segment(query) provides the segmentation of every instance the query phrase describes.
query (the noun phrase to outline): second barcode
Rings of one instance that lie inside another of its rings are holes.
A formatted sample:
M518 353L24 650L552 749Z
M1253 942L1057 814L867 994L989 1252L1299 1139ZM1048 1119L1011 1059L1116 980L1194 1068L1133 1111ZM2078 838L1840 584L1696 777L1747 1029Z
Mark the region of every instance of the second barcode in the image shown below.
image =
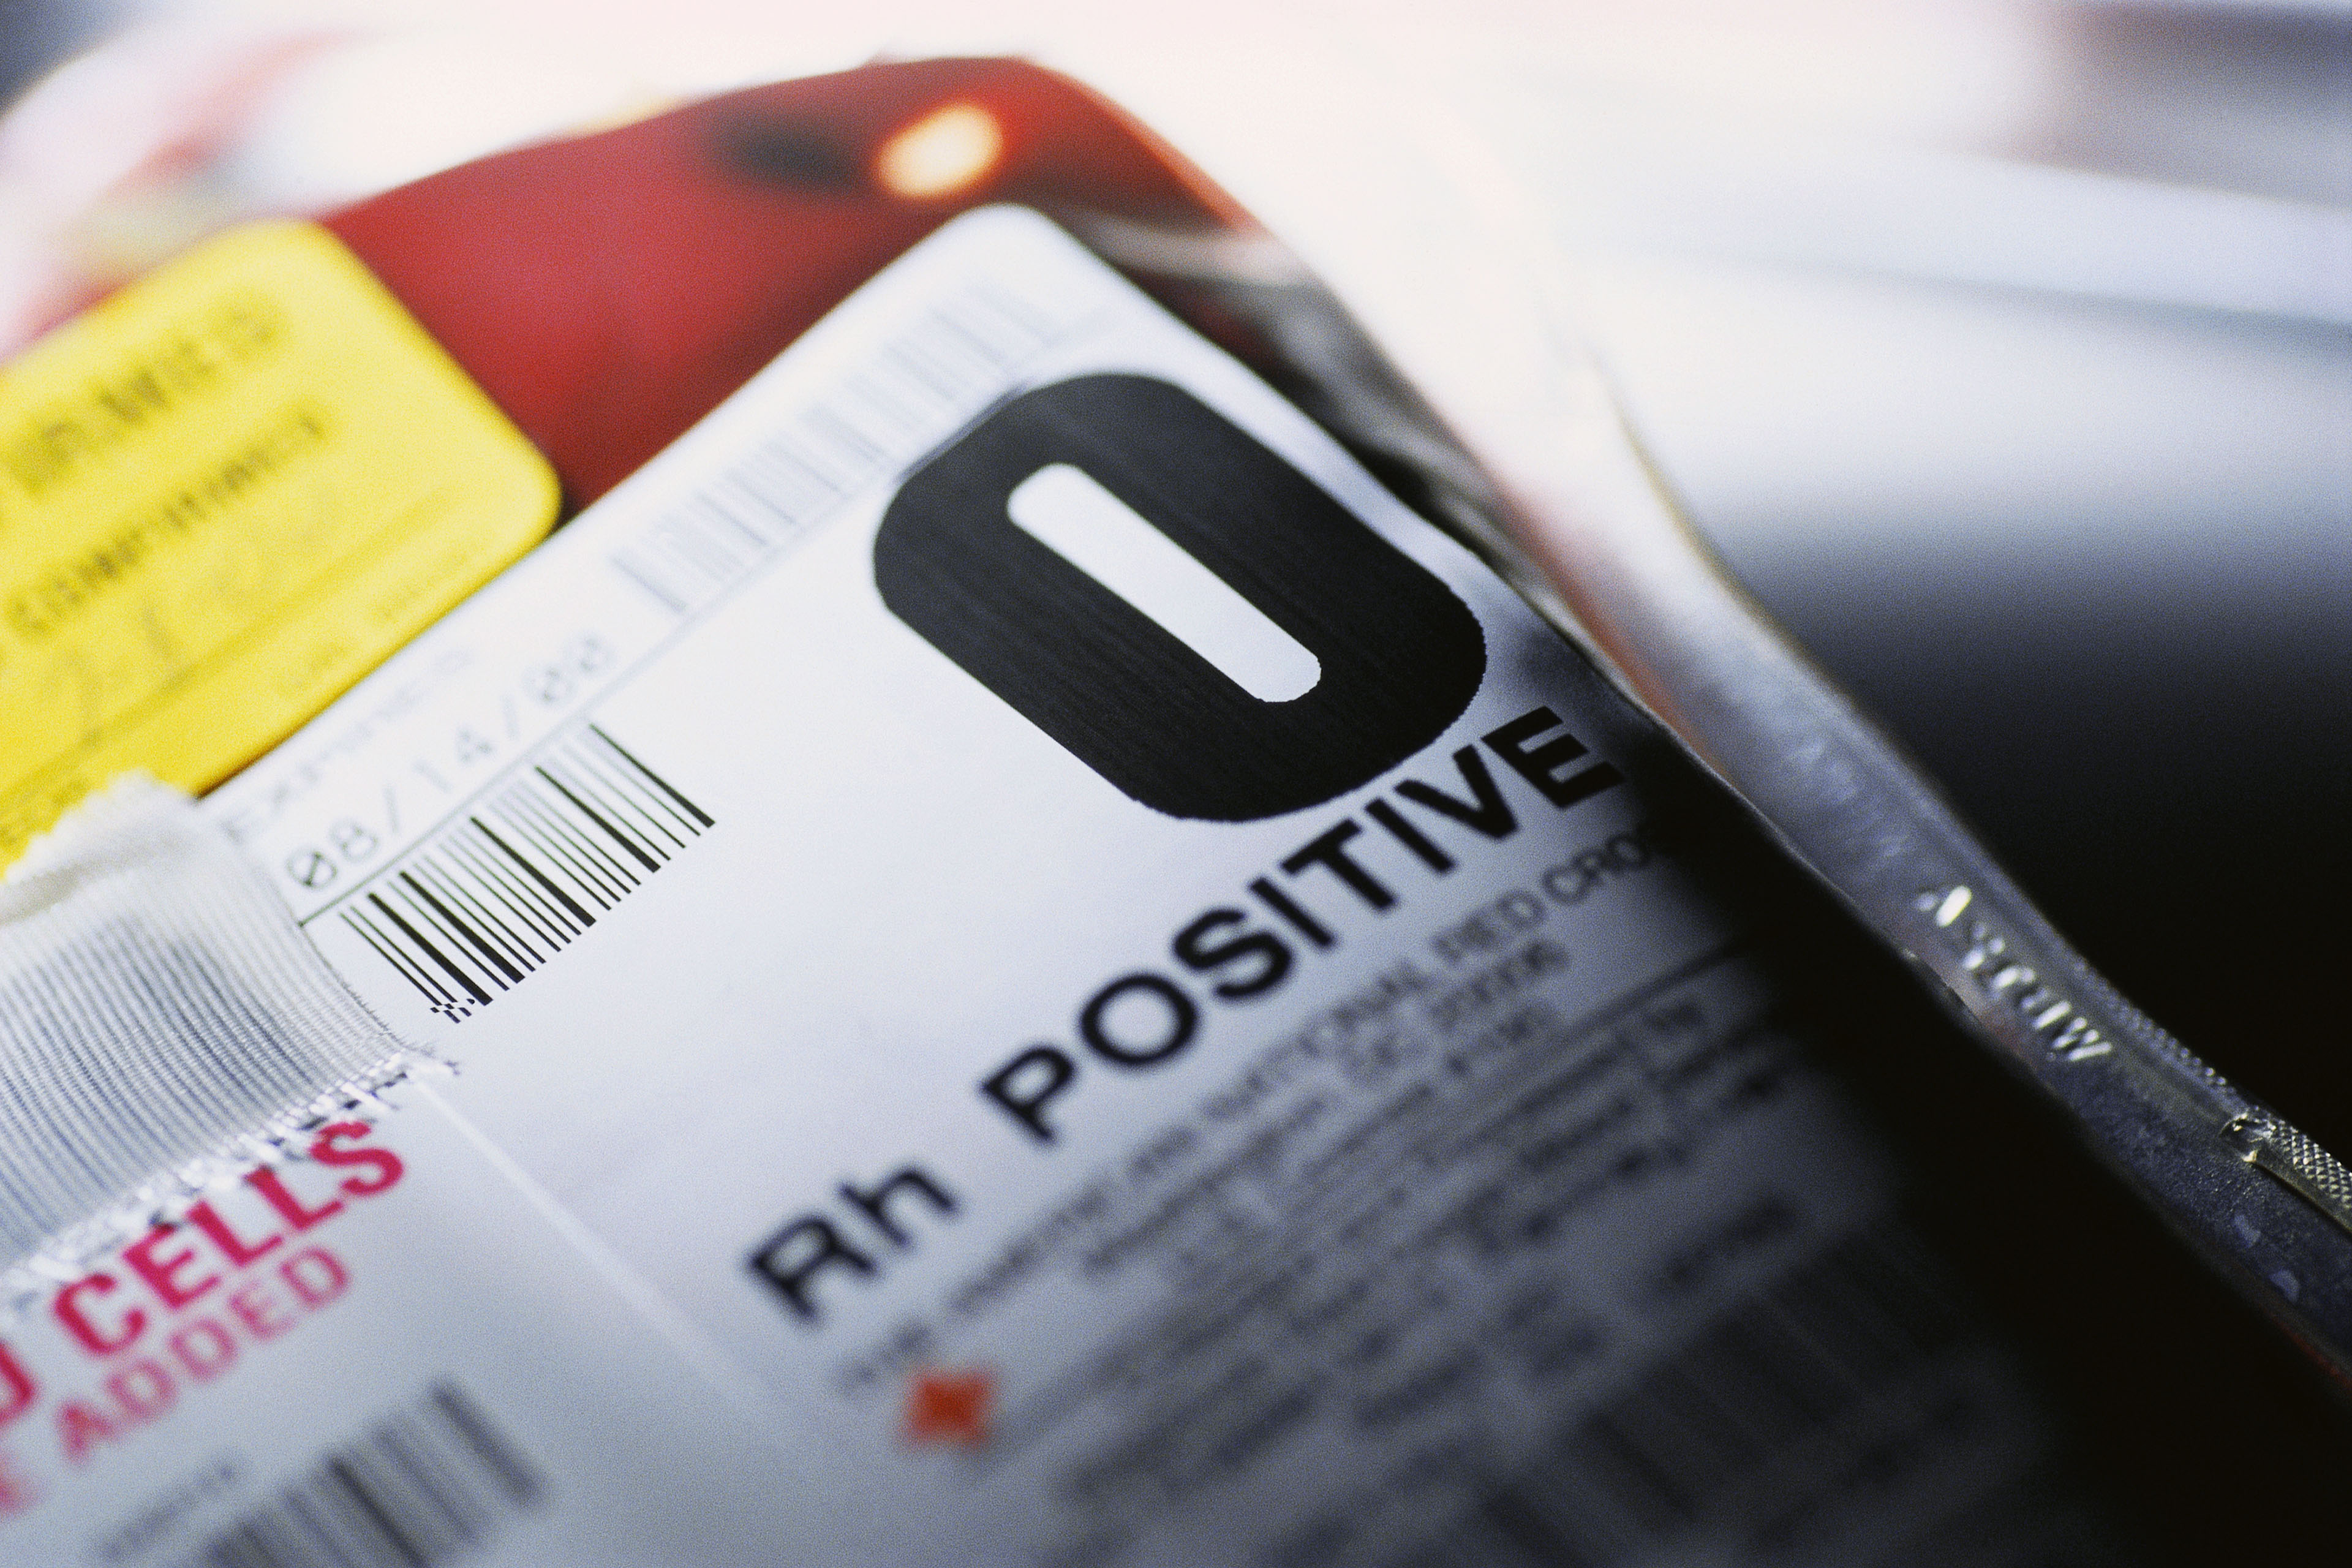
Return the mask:
M591 723L556 741L506 784L350 900L340 912L341 921L404 977L433 1011L456 1023L520 984L714 826L714 818L601 728Z

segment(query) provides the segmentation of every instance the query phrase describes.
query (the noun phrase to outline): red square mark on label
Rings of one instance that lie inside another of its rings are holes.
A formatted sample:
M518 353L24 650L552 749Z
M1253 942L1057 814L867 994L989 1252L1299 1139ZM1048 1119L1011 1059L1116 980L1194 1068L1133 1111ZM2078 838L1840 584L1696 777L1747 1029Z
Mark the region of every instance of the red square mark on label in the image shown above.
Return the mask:
M917 1372L910 1380L904 1420L905 1438L911 1444L948 1443L976 1447L986 1444L993 1394L994 1374L987 1371L956 1372L929 1369Z

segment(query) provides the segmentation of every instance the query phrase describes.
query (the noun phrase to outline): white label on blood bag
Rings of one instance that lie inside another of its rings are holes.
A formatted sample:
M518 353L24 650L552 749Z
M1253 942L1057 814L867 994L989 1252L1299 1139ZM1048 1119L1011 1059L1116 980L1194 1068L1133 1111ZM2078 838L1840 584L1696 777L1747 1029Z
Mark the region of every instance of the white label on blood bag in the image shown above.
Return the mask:
M882 274L710 418L209 804L267 864L329 960L385 1016L462 1065L452 1103L726 1356L793 1455L789 1489L837 1561L1184 1563L1696 1560L1769 1539L1788 1561L1853 1561L1927 1520L1967 1513L1980 1542L2028 1527L2014 1481L2045 1452L2013 1377L1948 1305L1936 1267L1894 1221L1887 1164L1808 1060L1742 925L1680 854L1675 760L1568 644L1469 552L1410 511L1304 416L1034 214L998 208L959 219Z
M425 1568L446 1562L635 1565L667 1560L678 1541L698 1542L696 1562L765 1563L788 1514L758 1461L764 1438L715 1383L418 1084L391 1089L392 1113L323 1124L302 1157L248 1174L17 1309L0 1333L0 1561L68 1568L234 1563Z

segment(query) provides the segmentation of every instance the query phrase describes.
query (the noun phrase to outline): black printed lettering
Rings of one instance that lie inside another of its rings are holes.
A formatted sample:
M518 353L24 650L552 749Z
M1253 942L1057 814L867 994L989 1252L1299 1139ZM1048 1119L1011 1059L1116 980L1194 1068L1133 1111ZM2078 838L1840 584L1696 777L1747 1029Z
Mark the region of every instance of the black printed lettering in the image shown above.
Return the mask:
M1258 878L1249 884L1250 890L1309 942L1318 949L1330 949L1336 942L1330 931L1267 879Z
M1270 931L1248 930L1221 939L1219 934L1247 924L1250 917L1239 909L1221 908L1210 910L1183 928L1173 940L1171 949L1178 962L1193 973L1214 974L1245 963L1251 967L1215 981L1210 989L1221 998L1238 1000L1259 995L1280 984L1292 970L1292 955L1287 946Z
M1008 1112L1041 1142L1054 1142L1056 1134L1045 1120L1045 1106L1067 1089L1077 1073L1076 1062L1066 1053L1051 1046L1038 1045L1026 1048L981 1083L981 1091Z
M812 1294L813 1285L824 1270L837 1268L861 1278L870 1278L877 1272L874 1260L845 1243L831 1222L820 1215L798 1217L778 1231L751 1257L750 1265L756 1275L781 1295L796 1316L812 1325L821 1320L821 1311Z
M837 1188L842 1198L863 1214L892 1247L904 1249L912 1243L908 1231L893 1216L890 1206L893 1199L904 1195L921 1198L941 1215L953 1215L959 1207L954 1197L934 1178L919 1166L908 1165L868 1189L845 1182Z
M1470 794L1468 800L1458 798L1418 780L1404 780L1397 785L1397 794L1404 799L1468 826L1488 839L1499 840L1517 831L1517 818L1475 747L1464 747L1453 754L1455 766Z
M1455 860L1411 824L1391 805L1383 800L1374 800L1366 806L1367 815L1431 869L1442 875L1454 868Z
M1563 721L1548 707L1539 707L1483 736L1486 744L1511 768L1537 788L1551 805L1563 809L1622 781L1617 768L1604 762L1573 772L1562 772L1588 754L1588 748L1564 730ZM1563 732L1531 747L1527 742L1552 729Z
M1079 1037L1098 1056L1126 1068L1157 1064L1181 1052L1194 1037L1200 1022L1197 1005L1175 984L1157 974L1146 972L1125 975L1107 984L1086 1004L1079 1019ZM1149 997L1139 1009L1119 1005ZM1114 1010L1123 1016L1125 1023L1114 1028ZM1146 1015L1142 1028L1137 1028L1136 1013Z
M966 673L1121 792L1151 808L1183 818L1248 822L1315 805L1371 779L1429 743L1460 715L1477 691L1486 668L1484 635L1475 616L1444 582L1372 530L1305 474L1192 395L1167 381L1134 374L1089 374L1038 388L1009 401L916 470L888 507L873 546L876 585L890 611ZM1316 659L1315 684L1291 700L1262 700L1144 612L1016 524L1008 511L1016 489L1055 464L1076 468L1220 580Z
M1395 897L1388 889L1346 854L1344 846L1361 833L1353 820L1347 820L1321 835L1281 862L1282 869L1297 876L1312 866L1328 869L1374 910L1384 910L1395 904Z

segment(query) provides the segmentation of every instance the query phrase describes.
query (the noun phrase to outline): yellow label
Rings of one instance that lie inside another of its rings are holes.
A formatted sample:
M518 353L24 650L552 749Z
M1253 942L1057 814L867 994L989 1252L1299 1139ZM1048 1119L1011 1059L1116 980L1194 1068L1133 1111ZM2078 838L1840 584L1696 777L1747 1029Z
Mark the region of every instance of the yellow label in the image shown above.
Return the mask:
M234 230L164 267L46 338L0 373L0 866L85 793L133 766L194 791L215 784L273 744L547 532L557 510L556 479L543 458L350 252L322 228L277 222Z

